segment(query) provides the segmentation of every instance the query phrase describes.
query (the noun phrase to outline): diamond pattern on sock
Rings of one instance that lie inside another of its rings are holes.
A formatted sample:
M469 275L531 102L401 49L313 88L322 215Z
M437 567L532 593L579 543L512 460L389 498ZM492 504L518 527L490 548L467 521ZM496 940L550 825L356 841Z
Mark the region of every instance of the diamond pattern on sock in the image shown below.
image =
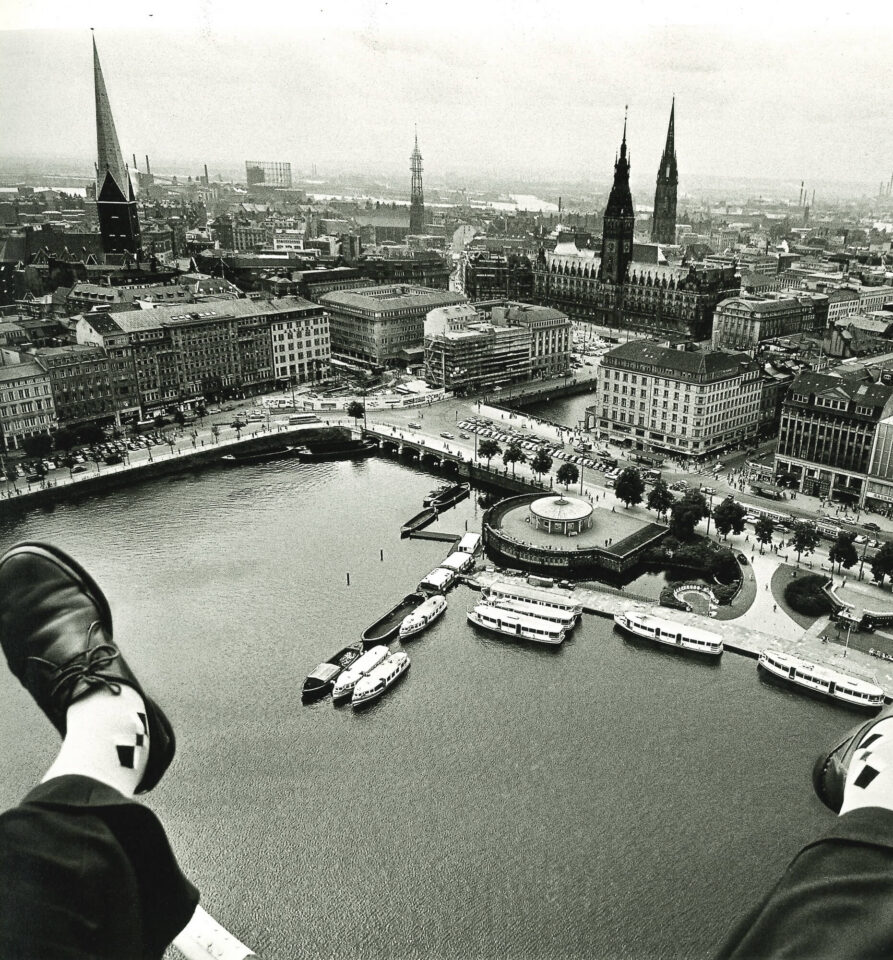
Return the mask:
M882 737L882 734L875 732L871 732L867 738L860 743L859 748L862 749L866 748L876 741Z
M142 712L138 712L137 714L142 724L143 728L143 733L148 736L149 730L148 723L146 714Z
M133 746L117 745L116 748L119 759L120 765L129 769L133 769L135 765L135 760L136 748Z
M879 771L870 766L866 765L853 782L857 786L864 789L868 787L879 774Z

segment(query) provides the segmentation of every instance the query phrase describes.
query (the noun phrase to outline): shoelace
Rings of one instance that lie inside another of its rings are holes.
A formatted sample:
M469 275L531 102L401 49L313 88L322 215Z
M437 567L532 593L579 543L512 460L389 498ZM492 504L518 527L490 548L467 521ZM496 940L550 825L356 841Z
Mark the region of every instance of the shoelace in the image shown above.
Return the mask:
M58 667L52 662L39 657L29 656L27 660L49 669L52 683L50 694L52 700L59 702L56 698L61 693L66 694L61 702L66 702L72 689L78 682L97 687L106 686L115 696L121 693L121 684L98 674L120 656L118 649L110 643L101 643L76 655ZM101 626L100 621L93 621L88 630L88 645L94 629Z

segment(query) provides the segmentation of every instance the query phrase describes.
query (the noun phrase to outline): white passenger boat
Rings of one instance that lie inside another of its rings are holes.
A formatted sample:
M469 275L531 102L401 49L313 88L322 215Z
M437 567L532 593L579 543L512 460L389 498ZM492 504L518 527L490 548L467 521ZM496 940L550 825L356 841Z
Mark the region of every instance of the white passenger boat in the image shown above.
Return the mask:
M408 655L403 650L391 654L368 674L360 679L355 686L352 697L352 706L357 707L368 703L376 699L397 682L400 677L409 669L410 663Z
M388 647L384 645L378 645L371 648L360 656L351 666L338 677L332 689L333 701L343 700L351 696L358 681L380 664L391 654Z
M525 600L506 598L494 598L487 601L490 605L503 609L555 622L569 631L575 626L580 615L573 610L551 607L530 602Z
M405 617L399 628L399 638L404 639L419 633L425 629L447 610L447 600L440 594L435 594L428 598L412 612Z
M438 567L432 571L421 580L418 586L419 589L427 593L444 592L451 587L457 578L457 573L454 571L445 567Z
M457 545L457 550L474 556L480 551L481 545L481 535L473 532L469 532L464 534Z
M582 603L568 592L557 590L534 587L527 584L514 581L497 580L484 591L486 597L491 600L502 599L516 599L556 609L572 610L579 615L582 611Z
M566 628L554 621L505 609L489 603L480 603L467 613L468 620L479 627L512 637L553 645L560 645L566 637Z
M615 624L636 636L646 638L679 649L703 654L718 655L723 652L722 638L716 633L696 627L643 613L633 611L624 614L620 613L614 615Z
M884 691L879 686L784 652L772 650L766 650L761 653L757 666L771 676L807 690L859 708L874 710L884 705Z
M473 565L474 559L471 555L460 551L455 551L442 560L441 566L458 574L466 570Z

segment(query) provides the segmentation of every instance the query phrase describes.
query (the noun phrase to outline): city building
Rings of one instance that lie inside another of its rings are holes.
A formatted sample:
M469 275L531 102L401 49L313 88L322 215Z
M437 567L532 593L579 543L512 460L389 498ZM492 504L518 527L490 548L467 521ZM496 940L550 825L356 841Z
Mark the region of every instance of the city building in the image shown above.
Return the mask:
M675 98L673 98L666 142L657 175L651 238L654 243L675 244L678 173L674 137Z
M249 187L254 186L260 186L291 189L292 185L292 178L290 162L246 161L246 181Z
M201 400L265 391L276 386L272 324L290 319L302 320L316 306L296 296L279 299L240 299L192 305L160 306L154 309L82 315L77 319L76 332L78 343L92 343L117 352L113 376L121 376L122 389L127 389L127 377L133 375L142 413ZM279 351L280 369L293 363L287 354L294 352L298 377L302 363L307 370L318 369L327 350L325 325L310 326L312 344L306 344L303 336L293 336L291 342L305 344L300 361L295 351Z
M528 328L531 332L530 350L531 354L530 372L532 377L549 378L564 375L570 369L571 347L571 322L567 316L554 308L502 300L477 304L477 309L495 323Z
M531 375L531 330L527 327L507 324L500 313L490 320L485 319L470 303L432 309L425 318L425 378L430 385L443 387L457 393L464 393L500 389L513 383L528 381Z
M431 250L414 250L404 249L392 252L385 248L387 255L366 254L357 260L356 265L361 275L376 285L393 284L408 284L448 290L452 264L446 256Z
M322 379L328 375L330 359L330 339L328 317L325 311L318 305L306 301L304 306L272 320L271 329L273 348L273 371L276 381L287 380L292 384L310 382Z
M23 362L6 362L5 351L0 368L0 434L3 451L20 448L26 437L49 433L55 426L55 413L49 374L37 363L30 359Z
M411 157L411 196L409 222L409 233L417 236L425 233L425 214L422 175L422 157L419 151L417 133L414 148Z
M887 447L888 433L879 434L879 425L893 417L893 385L873 381L863 368L854 368L844 377L838 371L801 374L793 383L783 404L778 446L775 459L776 472L788 474L795 478L799 490L810 495L862 506L868 492L866 483L869 472L882 479L893 479L893 471ZM873 457L875 446L880 439L882 443Z
M743 295L721 301L716 307L713 320L712 344L715 349L723 348L753 352L763 341L798 333L815 331L815 312L811 301L802 301L792 296L770 295L759 296Z
M320 296L317 301L329 312L332 355L339 360L368 367L405 366L422 359L425 317L433 308L466 302L464 295L448 291L408 285L384 285L332 292Z
M97 162L96 207L103 248L106 254L136 256L142 248L136 200L130 178L122 156L94 38L93 43L94 82L97 140Z
M114 422L117 416L117 405L108 357L103 349L90 344L70 344L66 346L37 348L20 356L23 361L32 359L48 373L58 427L75 427L90 423L105 425Z
M695 263L677 266L656 262L657 252L653 245L641 245L642 263L636 259L634 209L629 184L630 165L627 152L625 122L622 144L615 166L614 180L604 215L600 256L590 247L578 247L576 237L560 237L552 250L540 249L533 270L535 302L558 308L572 319L620 330L638 331L664 338L703 340L711 336L713 312L718 303L741 292L736 262L711 267Z
M533 300L534 288L533 266L528 256L481 251L466 251L462 256L459 269L461 286L468 298L473 301L482 301L498 298L506 298L514 301L529 302Z
M697 351L669 347L645 341L632 341L605 353L597 372L597 404L587 410L587 427L596 429L600 436L634 449L700 458L756 436L760 418L760 368L747 354L723 351Z

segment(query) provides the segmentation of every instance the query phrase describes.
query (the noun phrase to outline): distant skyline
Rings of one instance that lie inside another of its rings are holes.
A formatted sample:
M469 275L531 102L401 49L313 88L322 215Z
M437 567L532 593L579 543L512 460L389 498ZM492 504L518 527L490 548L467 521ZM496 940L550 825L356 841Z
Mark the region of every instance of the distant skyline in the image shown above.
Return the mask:
M100 2L5 0L0 6L0 153L9 156L96 156L90 30L94 28L122 150L144 169L144 154L173 163L238 166L246 159L289 160L297 171L321 168L407 172L416 124L427 177L469 174L605 181L610 177L628 103L633 188L652 189L674 94L681 194L689 177L725 176L862 182L870 193L893 173L893 127L889 115L889 93L893 86L893 13L875 4L823 11L818 3L678 3L672 10L641 0L609 8L576 0L433 4L378 0L318 4L311 9L275 0L252 11L243 3Z

